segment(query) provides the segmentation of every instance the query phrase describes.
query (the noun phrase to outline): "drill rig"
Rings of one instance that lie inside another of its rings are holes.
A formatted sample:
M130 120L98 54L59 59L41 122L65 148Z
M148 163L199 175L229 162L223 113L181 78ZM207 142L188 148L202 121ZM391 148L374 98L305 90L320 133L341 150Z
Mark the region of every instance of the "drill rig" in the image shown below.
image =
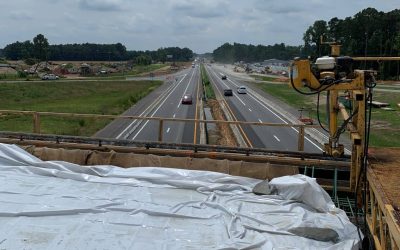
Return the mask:
M372 90L376 85L375 76L377 71L369 70L353 70L354 61L377 61L400 60L400 57L358 57L340 56L340 44L335 42L322 42L321 36L321 44L327 44L331 46L331 55L322 57L316 59L315 63L311 63L309 59L305 59L295 58L290 68L290 85L298 92L305 95L311 95L318 94L325 92L327 96L328 129L325 130L329 133L329 141L324 144L324 154L331 156L335 158L339 158L344 155L344 146L339 143L339 137L347 129L350 134L352 148L351 149L350 191L356 192L359 197L361 194L361 190L363 189L361 180L365 177L366 164L367 164L370 112L371 105L367 106L372 102ZM347 97L351 102L351 110L349 113L343 104L339 100L339 93L345 92ZM343 121L339 126L339 113L342 117Z

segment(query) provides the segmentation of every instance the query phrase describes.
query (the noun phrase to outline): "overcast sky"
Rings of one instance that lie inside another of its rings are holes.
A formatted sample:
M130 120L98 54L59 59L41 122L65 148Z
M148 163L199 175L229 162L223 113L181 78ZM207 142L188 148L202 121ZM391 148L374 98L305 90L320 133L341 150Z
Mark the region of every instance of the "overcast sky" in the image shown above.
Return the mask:
M216 48L226 42L236 42L250 44L262 44L267 45L281 42L291 45L298 45L302 43L302 36L306 29L316 20L321 19L328 20L335 16L341 18L352 16L364 8L371 7L386 12L400 7L400 0L162 0L26 0L0 0L0 49L11 42L30 40L37 34L42 33L48 38L50 44L73 43L112 43L121 42L130 50L152 50L162 47L176 46L187 47L198 53L211 52Z

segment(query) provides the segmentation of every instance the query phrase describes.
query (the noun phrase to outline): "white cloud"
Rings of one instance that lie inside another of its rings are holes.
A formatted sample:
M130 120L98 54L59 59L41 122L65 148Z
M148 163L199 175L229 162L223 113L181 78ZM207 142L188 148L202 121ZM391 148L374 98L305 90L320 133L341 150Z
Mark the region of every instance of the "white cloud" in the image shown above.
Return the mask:
M328 20L336 16L340 18L353 15L367 7L373 7L386 12L398 7L398 0L382 0L378 1L370 0L357 1L341 0L332 1L316 0L283 0L277 1L265 0L116 0L15 0L11 1L0 1L0 25L2 32L2 38L0 42L0 48L14 41L25 41L42 32L48 39L51 44L92 42L101 43L121 42L129 49L145 50L168 46L186 46L197 52L204 52L211 51L226 42L233 42L259 44L265 44L284 43L294 45L301 45L303 33L316 20L321 19Z
M22 10L21 11L17 10L15 11L11 11L9 15L10 18L14 20L29 20L33 19L33 15L30 12Z
M124 1L122 0L79 0L79 4L83 9L97 11L116 11L121 10L123 9Z
M178 15L194 17L195 18L201 18L205 19L226 16L229 11L229 3L225 1L209 1L205 0L201 1L180 1L176 1L176 2L172 4L172 11L178 14Z

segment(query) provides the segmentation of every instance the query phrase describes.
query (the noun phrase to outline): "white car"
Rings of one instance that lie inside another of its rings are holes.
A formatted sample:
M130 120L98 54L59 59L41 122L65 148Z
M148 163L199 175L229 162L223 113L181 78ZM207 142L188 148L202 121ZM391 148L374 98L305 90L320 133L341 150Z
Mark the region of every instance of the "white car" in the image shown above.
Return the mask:
M60 78L56 75L52 74L47 74L43 76L42 75L42 80L56 80Z
M237 92L240 94L246 94L247 92L247 90L245 86L241 86L237 88Z

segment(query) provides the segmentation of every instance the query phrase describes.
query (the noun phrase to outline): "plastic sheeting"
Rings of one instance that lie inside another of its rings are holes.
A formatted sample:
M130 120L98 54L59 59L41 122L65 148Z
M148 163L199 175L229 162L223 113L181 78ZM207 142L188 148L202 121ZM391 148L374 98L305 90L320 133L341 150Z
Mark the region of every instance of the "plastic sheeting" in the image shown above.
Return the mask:
M334 207L328 195L313 179L300 175L282 177L271 180L270 185L275 194L258 196L252 193L252 189L260 180L212 172L148 167L126 169L110 166L99 166L85 167L65 162L53 161L44 162L13 145L0 144L0 249L357 249L359 241L356 227L350 223L344 212ZM334 242L330 241L326 242L294 235L293 229L306 227L332 229L337 232L339 239Z

